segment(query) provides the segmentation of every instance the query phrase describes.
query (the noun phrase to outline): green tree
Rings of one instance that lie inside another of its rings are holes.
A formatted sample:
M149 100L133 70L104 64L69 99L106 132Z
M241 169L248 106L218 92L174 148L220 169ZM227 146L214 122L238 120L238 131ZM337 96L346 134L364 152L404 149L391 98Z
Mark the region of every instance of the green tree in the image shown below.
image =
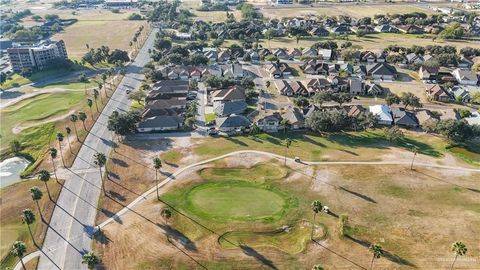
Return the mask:
M22 220L23 223L27 224L28 229L33 242L36 245L35 239L30 226L32 224L35 222L35 216L32 210L30 209L24 209L21 216Z
M23 269L26 270L26 268L23 261L23 257L26 252L26 246L24 242L20 241L15 241L12 248L11 253L13 256L18 257L21 263Z
M323 207L323 206L320 201L316 200L312 202L311 207L311 208L314 213L312 224L311 237L312 241L313 240L314 232L314 230L316 219L317 214L320 213Z
M94 164L98 166L99 168L101 181L102 185L102 189L104 193L105 197L106 195L106 190L104 184L104 179L103 175L102 168L106 163L107 160L105 154L98 152L94 155ZM108 173L105 167L106 174L107 173L108 175Z
M86 101L88 108L89 106L89 111L90 109L92 119L94 119L94 116L92 108L93 104L93 100L89 98L88 97Z
M457 143L461 143L466 141L470 139L475 136L479 136L479 134L476 134L474 128L468 124L465 120L459 120L449 119L447 120L442 120L438 121L436 128L437 132L447 137L450 142Z
M172 210L170 208L166 207L167 208L163 208L161 212L161 215L164 219L166 224L168 224L168 220L171 218L172 214Z
M382 247L378 244L372 244L369 248L369 249L372 253L373 254L370 267L370 270L374 268L373 267L374 260L380 258L383 253Z
M132 93L128 94L128 98L132 100L136 101L140 104L142 105L144 104L144 100L146 96L145 92L141 90L137 90L139 91L130 92Z
M300 108L304 108L309 106L310 104L310 100L303 96L299 96L293 100L294 105Z
M453 268L458 257L458 256L462 256L466 254L467 250L467 249L466 245L462 242L455 242L454 244L453 242L451 249L454 253L455 255L454 260L451 266L451 269L453 269Z
M77 141L81 142L80 141L79 136L78 137L78 132L76 127L76 123L78 120L78 116L75 114L71 114L69 120L73 123L74 129L76 135Z
M324 270L324 269L321 265L317 264L318 265L314 265L312 268L312 270Z
M86 264L89 270L90 269L94 269L96 265L97 265L102 261L91 251L84 255L83 254L82 260L82 264Z
M391 106L393 104L399 104L401 102L400 97L399 97L396 95L392 93L388 93L385 98L385 100L387 104L387 105Z
M389 128L385 128L383 129L384 135L387 140L391 142L396 142L396 143L400 141L404 138L404 133L397 127L396 126Z
M22 149L22 145L21 145L20 141L16 140L12 140L10 143L10 148L12 152L16 155L20 155L18 154L20 153Z
M341 214L339 218L339 233L341 237L345 237L347 234L346 229L347 231L348 225L348 223L349 219L347 214Z
M84 112L78 112L78 118L81 122L82 121L83 126L85 131L87 131L87 129L85 123L85 122L87 118L87 114Z
M409 107L409 106L413 108L421 108L422 106L422 105L419 98L417 96L410 92L403 92L401 95L400 99L403 104L405 105L405 109Z
M57 140L58 140L60 152L63 166L66 167L65 164L63 155L62 146L62 141L64 140L64 136L63 133L59 132L58 132L56 136Z
M155 170L155 175L156 189L157 197L158 201L160 199L159 195L158 186L158 171L161 169L162 165L161 159L159 157L155 157L153 160L153 162Z
M38 179L43 182L44 182L46 189L48 195L50 200L52 200L51 194L50 194L48 186L48 182L50 179L50 173L46 170L41 170L38 175Z
M286 133L286 129L290 126L290 121L289 123L288 119L282 118L282 121L281 119L280 124L283 128L283 132Z
M41 200L43 196L43 192L37 187L35 186L30 189L30 190L32 198L36 204L40 215L42 218L42 214L41 209L39 204L39 200Z
M52 165L55 177L55 178L58 184L58 180L56 172L55 158L57 157L57 153L58 153L57 149L53 147L52 147L50 148L49 149L49 153L52 161Z

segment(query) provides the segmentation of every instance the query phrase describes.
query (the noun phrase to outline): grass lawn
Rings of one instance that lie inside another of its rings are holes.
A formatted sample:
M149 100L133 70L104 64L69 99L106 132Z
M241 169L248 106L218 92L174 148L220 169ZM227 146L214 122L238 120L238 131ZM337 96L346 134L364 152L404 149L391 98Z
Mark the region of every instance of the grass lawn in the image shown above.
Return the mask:
M50 70L46 70L33 73L32 75L28 77L24 77L19 74L13 74L0 88L3 90L24 85L42 80L50 76L54 76L67 74L71 72L71 70L67 69L48 69ZM80 69L80 67L75 67L72 69L76 70Z
M34 186L38 186L43 191L43 197L40 201L40 206L42 214L48 221L53 211L54 205L49 199L44 184L37 180L26 180L0 189L0 195L2 199L0 202L0 256L1 260L0 265L0 269L7 269L7 267L13 267L18 260L9 253L14 241L20 240L26 242L28 254L36 249L28 231L27 225L22 223L20 216L22 210L28 208L32 209L36 217L36 222L31 225L33 233L37 243L41 245L47 226L42 222L37 208L30 195L29 189ZM61 189L61 185L57 183L52 178L48 185L53 198L57 198Z
M179 151L174 150L163 153L160 157L161 159L161 160L167 163L172 164L177 164L180 160L182 157L182 153Z
M208 113L206 114L205 115L205 121L208 122L214 121L217 117L215 113Z
M195 9L191 9L190 11L195 15L194 19L197 20L202 20L208 22L214 22L212 23L219 22L224 22L227 18L226 14L228 13L225 11L199 11ZM228 12L233 14L237 20L241 20L241 15L239 11L235 10L236 11L230 11Z

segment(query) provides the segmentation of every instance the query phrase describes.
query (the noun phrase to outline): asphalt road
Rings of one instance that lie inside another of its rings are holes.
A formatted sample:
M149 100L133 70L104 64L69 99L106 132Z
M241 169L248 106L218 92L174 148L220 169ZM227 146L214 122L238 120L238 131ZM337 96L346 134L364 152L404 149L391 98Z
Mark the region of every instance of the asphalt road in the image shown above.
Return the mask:
M72 166L65 175L65 184L62 190L53 213L42 249L38 269L66 269L71 270L88 268L82 264L82 255L90 251L92 246L92 235L94 228L98 202L101 190L101 179L98 167L94 165L94 153L101 152L108 156L112 146L111 133L107 128L108 117L115 109L120 112L129 110L130 103L125 90L132 87L136 89L140 86L144 77L140 69L150 60L148 49L153 47L156 30L153 30L137 57L126 69L126 75L119 85L91 130L79 152Z

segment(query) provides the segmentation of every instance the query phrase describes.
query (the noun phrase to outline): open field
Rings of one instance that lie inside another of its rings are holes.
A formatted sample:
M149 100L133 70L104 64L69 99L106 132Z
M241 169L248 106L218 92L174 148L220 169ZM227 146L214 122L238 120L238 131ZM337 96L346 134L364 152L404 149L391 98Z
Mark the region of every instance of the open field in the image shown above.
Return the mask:
M457 266L462 268L475 268L480 266L474 255L479 252L480 205L477 200L479 186L475 181L480 175L472 173L418 168L412 171L402 166L377 166L355 165L355 169L347 165L323 166L307 166L291 163L288 168L283 167L283 160L277 161L256 155L247 154L229 158L182 174L173 182L161 189L161 199L175 211L167 224L158 213L166 204L156 202L153 195L149 200L104 228L105 238L94 246L103 256L106 268L158 269L199 269L250 268L307 269L318 263L325 267L334 266L339 268L368 267L371 257L368 249L369 243L381 243L386 255L375 261L375 269L444 268L449 267L453 258L449 248L453 241L463 241L470 248L464 260L459 260ZM278 218L264 219L260 221L224 219L253 204L266 205L260 209L262 215L272 215L270 193L257 196L253 202L235 194L230 201L225 201L221 192L197 198L197 189L208 191L211 186L227 189L237 187L238 183L244 186L259 188L265 187L290 196L289 208ZM318 244L308 241L312 219L311 202L317 199L332 210L331 216L321 212L317 218L314 237ZM344 213L350 216L345 238L339 235L338 215ZM217 211L211 210L207 213L198 210L199 202L208 204L215 209L225 207ZM284 172L270 177L264 172L276 170ZM262 175L268 177L260 180L249 175ZM223 214L221 220L211 216L219 213ZM234 207L230 209L225 206L233 203ZM249 169L252 174L241 174ZM217 198L223 203L216 206Z
M0 202L0 238L1 242L0 253L1 263L0 268L12 267L18 260L9 254L12 245L14 241L20 240L26 243L28 253L36 249L29 234L27 225L22 223L20 216L22 210L28 208L32 209L36 217L36 221L32 226L32 231L37 243L41 244L47 228L46 224L42 222L36 206L30 195L29 189L34 186L38 186L44 194L40 204L43 217L48 221L53 211L54 204L49 200L44 184L38 180L26 180L1 189L0 194L2 199ZM56 200L61 189L61 185L57 183L52 178L48 185L53 199ZM33 267L30 269L36 269Z
M270 41L266 40L260 40L261 45L266 48L284 48L288 49L293 48L304 48L311 47L314 43L322 41L331 40L336 41L339 45L347 41L353 42L352 44L360 47L361 49L375 51L381 51L389 45L394 44L400 46L410 47L414 45L422 46L433 45L442 45L440 46L450 45L455 47L459 50L465 47L470 47L479 48L480 44L476 42L464 40L459 41L447 40L449 41L437 39L434 41L430 38L422 38L421 36L415 35L396 33L379 33L362 37L358 37L354 35L349 35L348 39L336 39L332 37L302 37L297 46L295 38L283 37L272 38ZM234 43L239 43L236 41L226 40L223 46L228 46Z
M373 5L363 4L365 5L352 5L339 4L335 5L331 5L319 7L311 7L307 5L303 8L287 8L289 7L271 9L267 8L259 10L266 17L280 19L284 17L309 16L341 16L339 15L349 16L358 19L365 17L372 17L377 14L397 13L401 14L415 12L422 12L428 14L434 13L434 11L421 8L406 4L395 4Z
M131 12L127 13L115 14L106 10L89 10L87 11L79 11L77 15L60 14L60 18L77 18L78 22L70 26L66 27L64 31L53 36L52 39L57 40L63 39L66 44L68 55L74 57L81 57L87 50L86 43L92 48L96 48L103 45L108 46L112 49L116 49L129 50L129 43L133 37L134 32L138 29L138 27L145 23L144 21L131 21L126 19Z

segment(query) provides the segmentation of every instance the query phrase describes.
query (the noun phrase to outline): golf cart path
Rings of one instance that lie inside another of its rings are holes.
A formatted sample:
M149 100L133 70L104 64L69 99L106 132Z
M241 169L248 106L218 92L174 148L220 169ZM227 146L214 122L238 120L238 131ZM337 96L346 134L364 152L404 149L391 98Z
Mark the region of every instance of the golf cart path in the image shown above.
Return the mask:
M180 175L185 172L205 164L236 155L251 154L258 154L282 160L286 160L284 156L268 152L253 150L243 150L241 151L236 151L215 157L195 163L179 169L158 184L158 188L161 188L171 181L176 179ZM147 197L155 193L157 186L155 186L142 194L129 204L114 215L97 226L94 231L98 231L119 218L131 210L136 206L148 200ZM376 161L372 162L362 161L347 161L315 162L301 161L300 163L307 166L318 165L403 165L410 166L411 162L383 161ZM415 167L435 168L471 172L476 172L480 173L480 169L460 167L423 163L415 163ZM40 255L40 251L36 251L29 254L23 258L24 263L26 263L32 259ZM291 158L286 158L287 162L290 163L298 164L298 162ZM21 270L21 265L19 261L13 270Z
M240 151L236 151L209 159L195 163L179 169L157 185L159 189L169 182L176 179L178 175L183 173L198 166L213 162L218 160L237 155L248 154L258 154L282 160L286 160L284 156L268 152L253 150L244 150ZM301 161L301 164L308 166L315 165L403 165L410 166L411 162L381 161L376 162L354 161L343 161L321 162L313 162ZM113 221L116 220L139 204L147 200L147 197L156 191L157 186L156 185L138 197L133 201L114 215L97 226L96 230L101 229ZM480 172L480 169L460 167L440 165L436 164L419 163L415 163L415 167L437 168L442 169L456 170L470 172ZM294 159L290 158L286 158L288 163L299 163Z

